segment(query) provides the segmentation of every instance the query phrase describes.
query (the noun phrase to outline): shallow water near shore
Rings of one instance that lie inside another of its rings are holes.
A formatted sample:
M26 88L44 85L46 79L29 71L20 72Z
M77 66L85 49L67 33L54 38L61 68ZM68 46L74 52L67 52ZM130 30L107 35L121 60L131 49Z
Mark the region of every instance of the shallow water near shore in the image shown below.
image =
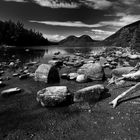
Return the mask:
M11 61L10 59L13 57L15 57L21 60L23 64L31 61L38 61L43 63L47 63L48 61L54 54L59 52L60 54L58 55L63 56L70 55L74 55L74 53L89 54L99 52L103 50L105 48L103 47L93 47L95 48L87 47L88 48L80 47L71 47L49 46L37 46L33 47L34 46L30 47L20 47L8 48L0 49L0 57L1 57L0 61Z

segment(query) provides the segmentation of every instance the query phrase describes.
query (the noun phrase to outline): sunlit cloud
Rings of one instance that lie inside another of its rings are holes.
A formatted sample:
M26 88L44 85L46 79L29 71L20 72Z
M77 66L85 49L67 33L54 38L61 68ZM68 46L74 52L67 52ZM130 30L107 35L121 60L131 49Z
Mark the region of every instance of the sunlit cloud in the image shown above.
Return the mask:
M94 35L92 36L91 34L91 38L94 40L103 40L107 37L100 35Z
M136 5L138 5L136 6L140 5L139 0L120 0L118 1L129 6Z
M57 42L65 38L65 36L56 34L52 35L48 34L43 34L43 37L46 38L51 41L56 41Z
M70 2L66 2L58 0L34 0L32 1L39 5L44 7L57 8L71 8L69 9L74 8L75 8L79 7L78 3Z
M89 31L85 31L85 33L90 35L94 40L102 40L115 33L116 32L104 30L98 29L92 29Z
M108 21L103 21L99 23L102 27L103 25L106 26L104 25L113 26L119 27L119 28L129 24L136 21L140 20L140 15L127 15L120 13L119 12L117 16L120 16L120 18L116 20Z
M44 7L57 8L77 8L83 5L84 6L90 7L90 8L102 10L102 9L106 9L112 5L112 2L111 2L107 0L71 0L67 1L63 0L31 0L34 2L39 5Z
M40 21L30 20L30 22L43 24L48 25L55 26L59 26L72 27L84 27L91 28L99 26L95 24L92 25L83 23L84 22L78 21L73 22L69 21L65 22L49 21Z
M140 20L140 15L128 15L124 13L118 13L115 15L113 16L116 17L114 20L106 21L101 21L96 24L93 25L95 26L99 29L92 29L90 33L91 35L92 33L92 38L101 40L106 38L107 37L111 35L121 28L127 25L133 23L131 22L136 22L136 21ZM108 29L110 30L103 30L103 28Z
M94 34L98 34L98 35L102 34L106 35L110 35L114 33L113 31L108 31L97 29L93 29L91 30Z
M140 20L140 15L127 15L123 13L118 13L115 15L116 19L108 21L101 21L96 24L94 24L94 27L99 27L110 26L108 27L113 28L114 26L115 30L117 28L118 29L129 24L133 22L135 22L139 20Z
M107 0L80 0L80 2L81 2L89 7L93 8L94 9L101 9L99 10L110 8L108 7L112 6L112 2L111 2Z

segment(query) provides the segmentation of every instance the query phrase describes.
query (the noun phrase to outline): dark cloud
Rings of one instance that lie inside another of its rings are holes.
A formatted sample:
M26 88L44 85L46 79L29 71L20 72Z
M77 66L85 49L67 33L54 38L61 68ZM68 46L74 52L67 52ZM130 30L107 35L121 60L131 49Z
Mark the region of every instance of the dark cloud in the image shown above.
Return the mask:
M88 34L97 39L102 39L126 25L130 23L140 19L140 13L139 15L140 7L140 0L0 0L0 20L6 20L11 19L15 21L19 20L24 23L26 28L32 28L42 32L46 36L48 35L49 38L53 37L57 39L61 39L65 37L72 34L78 36L84 34Z

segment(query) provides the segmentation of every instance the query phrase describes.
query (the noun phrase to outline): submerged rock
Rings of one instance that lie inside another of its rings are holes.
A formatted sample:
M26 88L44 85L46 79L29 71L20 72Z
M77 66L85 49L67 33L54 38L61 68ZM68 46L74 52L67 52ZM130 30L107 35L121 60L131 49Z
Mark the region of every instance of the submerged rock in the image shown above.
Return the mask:
M56 67L48 64L41 64L37 69L35 72L35 80L38 81L43 81L47 83L59 83L60 81L59 73Z
M5 90L4 89L1 93L2 96L9 96L13 94L15 94L21 92L21 89L17 87L13 88L12 88Z
M84 74L90 79L94 81L97 80L103 80L105 75L103 68L100 63L88 63L90 64L85 64L81 67L78 69L77 73L80 74Z
M83 65L84 61L77 61L76 63L75 61L74 67L81 67Z
M22 74L24 75L20 75L19 78L19 79L23 80L21 79L27 79L29 76L29 74Z
M0 72L0 75L4 74L4 71L2 69Z
M102 93L106 92L106 87L105 89L104 85L98 84L99 85L90 86L77 91L74 95L74 102L91 101L89 100L96 101L97 101L101 98L102 94Z
M51 86L53 87L48 87L37 92L37 98L36 98L38 102L40 102L42 106L54 107L56 106L65 105L63 106L71 104L73 101L73 95L71 94L66 86Z
M63 61L59 60L49 60L48 63L49 64L54 66L61 67L63 65Z
M62 79L68 79L68 74L67 73L63 73L61 76Z
M5 84L4 84L1 80L0 83L0 87L3 87L7 85Z
M125 61L123 61L123 67L130 67L130 66L129 62Z
M31 66L32 66L38 63L39 62L34 61L32 62L26 63L26 65Z

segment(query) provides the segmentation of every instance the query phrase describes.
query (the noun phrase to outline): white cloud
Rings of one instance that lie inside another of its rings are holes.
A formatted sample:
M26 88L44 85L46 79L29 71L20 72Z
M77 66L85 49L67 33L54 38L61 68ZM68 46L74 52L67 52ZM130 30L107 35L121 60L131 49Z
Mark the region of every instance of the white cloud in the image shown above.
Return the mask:
M106 37L99 35L94 35L90 37L93 39L96 40L104 40Z
M109 21L103 21L99 22L96 24L94 24L94 27L98 27L109 26L111 28L118 29L129 24L137 21L140 20L140 15L127 15L123 13L118 13L115 15L113 16L116 16L116 19Z
M44 7L57 8L76 8L80 6L76 3L72 2L67 3L69 2L63 2L59 0L32 0L39 5Z
M74 27L78 27L95 28L99 28L97 29L92 29L91 31L94 39L103 39L107 37L112 34L118 30L122 27L127 25L133 22L140 20L140 15L127 15L123 13L117 13L116 15L116 19L109 21L103 21L96 23L98 24L93 24L91 25L83 23L79 21L71 22L69 21L65 22L49 21L36 21L32 20L29 22L32 22L44 24L53 26L57 26ZM50 36L50 38L57 38L54 40L60 40L64 38L65 37L57 35L55 36ZM100 29L104 28L107 30L102 30Z
M30 22L32 22L44 24L54 26L60 26L73 27L84 27L91 28L101 26L97 24L89 25L91 24L86 24L79 21L72 22L70 21L64 22L50 21L40 21L30 20Z
M93 8L94 9L98 9L103 10L101 9L106 9L111 6L112 6L112 2L111 2L107 0L80 0L80 2L81 2L88 6L89 7Z
M93 29L91 30L91 34L93 34L92 37L93 39L97 39L101 40L104 39L114 33L121 28L127 25L137 21L140 20L140 15L127 15L123 13L118 13L116 14L116 18L115 20L107 21L103 21L99 22L96 24L93 25L99 28L104 27L105 27L109 29L109 31L105 30L97 29Z
M68 2L69 1L55 0L31 0L34 2L39 5L44 7L57 8L77 8L81 6L81 5L85 5L91 8L96 9L103 10L101 9L106 9L112 5L112 2L111 2L107 0L78 0L74 2L74 0L72 2L71 0Z
M25 0L5 0L3 1L10 2L28 2Z
M114 12L119 13L119 12L131 15L132 14L137 15L138 14L139 16L140 5L140 1L138 0L118 0L115 2L114 0L113 5Z
M43 34L43 37L46 38L51 41L59 41L65 38L65 36L56 34L52 35L48 34Z
M120 18L116 20L112 21L105 21L98 23L101 25L107 25L111 26L122 27L136 21L140 20L140 15L126 15L122 13L118 13L117 16L120 16Z
M129 6L135 5L139 4L139 0L119 0L120 2Z
M103 35L110 35L114 33L115 32L109 31L108 31L97 29L93 29L91 30L94 34Z

